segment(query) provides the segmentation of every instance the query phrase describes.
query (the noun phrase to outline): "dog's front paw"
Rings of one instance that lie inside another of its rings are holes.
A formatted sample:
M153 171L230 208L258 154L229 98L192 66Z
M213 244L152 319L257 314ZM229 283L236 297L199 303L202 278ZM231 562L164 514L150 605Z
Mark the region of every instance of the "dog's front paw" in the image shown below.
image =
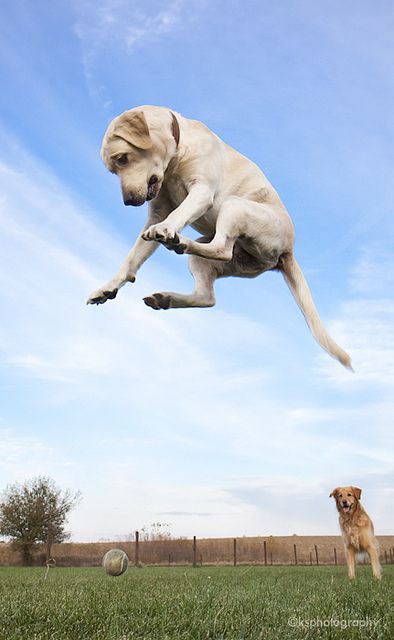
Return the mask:
M150 227L142 234L142 238L146 240L153 240L162 244L168 249L174 251L178 254L184 254L187 248L186 239L181 236L175 231L169 227L161 223Z
M164 244L171 243L175 243L175 244L179 242L178 236L175 230L170 226L166 223L157 223L159 224L152 225L141 235L144 240L160 242Z
M104 287L98 290L91 294L86 303L87 304L95 304L97 305L105 303L107 300L115 298L118 292L118 288L108 289Z

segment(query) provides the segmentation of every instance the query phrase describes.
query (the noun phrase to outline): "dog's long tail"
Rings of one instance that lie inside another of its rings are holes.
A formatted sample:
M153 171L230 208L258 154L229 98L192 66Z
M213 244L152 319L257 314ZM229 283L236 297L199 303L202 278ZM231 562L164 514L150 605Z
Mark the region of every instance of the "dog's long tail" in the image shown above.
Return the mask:
M278 268L283 274L285 280L302 312L309 327L314 337L321 347L348 369L352 370L351 360L349 356L330 336L324 326L321 320L313 300L311 292L302 271L295 258L292 254L283 254L279 260Z

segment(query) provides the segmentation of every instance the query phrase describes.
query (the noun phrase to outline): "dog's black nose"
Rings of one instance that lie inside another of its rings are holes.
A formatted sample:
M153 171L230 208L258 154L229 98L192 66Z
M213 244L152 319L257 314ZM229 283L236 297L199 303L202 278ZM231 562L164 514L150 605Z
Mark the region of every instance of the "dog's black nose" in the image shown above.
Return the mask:
M130 193L128 196L124 196L123 201L124 201L124 205L129 206L140 206L145 203L145 199L144 197L140 197L132 196Z

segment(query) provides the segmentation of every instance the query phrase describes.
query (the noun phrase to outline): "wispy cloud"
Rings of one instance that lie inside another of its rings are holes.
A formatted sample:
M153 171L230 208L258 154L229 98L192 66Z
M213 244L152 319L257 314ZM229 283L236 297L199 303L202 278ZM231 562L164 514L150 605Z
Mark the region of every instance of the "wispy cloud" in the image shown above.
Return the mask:
M387 229L380 245L376 247L373 245L361 250L359 257L350 270L349 277L349 284L354 294L362 296L369 296L375 299L380 297L390 291L394 291L394 273L392 267L392 253L385 247L385 243L389 244L394 234L394 230L388 237Z
M329 498L329 494L334 487L340 485L354 484L363 488L362 502L374 520L377 534L391 534L391 524L387 508L387 501L391 499L394 469L391 465L388 471L372 472L359 471L357 475L344 472L338 476L334 474L321 476L318 480L301 480L296 476L263 476L252 478L244 478L228 485L227 492L242 503L264 513L265 535L272 534L279 535L285 531L287 536L293 533L308 535L334 534L339 533L335 506Z
M191 11L191 5L183 0L168 0L161 2L154 0L147 2L138 1L130 3L126 0L102 0L98 3L85 0L76 4L75 9L77 16L75 31L81 41L83 49L83 66L88 87L92 98L99 101L105 106L109 106L111 102L106 95L106 88L102 82L102 76L97 71L97 67L100 63L100 58L105 57L107 51L128 56L139 46L147 46L171 33L175 30L197 10L195 5Z
M346 344L351 355L356 376L344 376L342 371L335 370L329 362L321 361L321 366L331 382L345 388L358 389L362 387L378 388L383 392L391 395L394 383L394 303L392 295L388 295L393 291L393 275L390 256L382 250L376 250L372 244L369 249L362 251L360 256L351 267L349 275L349 284L353 299L343 304L337 317L331 324L330 328L340 343ZM385 242L389 241L387 236Z
M16 435L12 429L8 428L0 428L0 454L3 464L6 460L7 465L21 465L22 460L26 463L29 458L43 454L48 455L52 452L51 447L45 444L39 439L32 437L23 437Z

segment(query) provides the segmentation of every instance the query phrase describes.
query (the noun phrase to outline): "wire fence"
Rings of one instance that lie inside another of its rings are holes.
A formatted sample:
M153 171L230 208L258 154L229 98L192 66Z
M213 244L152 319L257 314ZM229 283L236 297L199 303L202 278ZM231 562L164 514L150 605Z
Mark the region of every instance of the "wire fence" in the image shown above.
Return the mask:
M345 556L341 536L282 536L223 538L214 538L170 539L142 540L136 531L135 540L92 543L65 543L53 545L51 554L56 561L57 566L100 566L105 553L110 549L115 547L123 549L128 556L131 565L140 566L148 565L167 566L190 566L197 567L205 565L263 565L267 566L284 565L345 565ZM378 536L381 563L386 564L394 564L394 536ZM8 544L0 544L0 565L21 565L22 561L19 553ZM46 558L44 547L38 547L33 554L33 564L42 566ZM369 563L369 558L365 555L359 559L359 563Z

